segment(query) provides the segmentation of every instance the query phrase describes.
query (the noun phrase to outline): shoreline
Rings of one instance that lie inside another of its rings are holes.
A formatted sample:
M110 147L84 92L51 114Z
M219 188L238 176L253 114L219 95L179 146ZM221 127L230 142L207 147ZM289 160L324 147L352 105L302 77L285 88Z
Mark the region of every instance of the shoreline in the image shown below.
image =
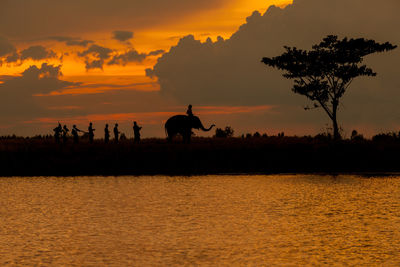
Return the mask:
M296 176L300 175L311 176L313 175L321 177L353 176L364 178L373 178L377 177L382 178L390 177L395 178L400 178L400 171L398 172L335 172L331 173L317 172L308 172L288 173L284 172L278 173L220 173L198 174L128 174L106 175L97 174L81 175L5 175L0 175L0 179L3 178L51 178L68 178L83 177L96 178L94 177L103 178L108 178L112 177L116 178L121 177L133 177L137 178L144 177L183 177L187 178L203 176L234 176L232 177L241 176Z

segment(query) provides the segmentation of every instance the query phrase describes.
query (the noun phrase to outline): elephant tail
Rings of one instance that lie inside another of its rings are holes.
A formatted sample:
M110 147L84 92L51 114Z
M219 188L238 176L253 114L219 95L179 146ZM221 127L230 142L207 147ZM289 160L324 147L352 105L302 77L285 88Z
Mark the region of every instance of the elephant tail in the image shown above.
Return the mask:
M165 123L164 129L165 131L166 136L168 139L169 135L167 129L167 125L168 123L169 122Z

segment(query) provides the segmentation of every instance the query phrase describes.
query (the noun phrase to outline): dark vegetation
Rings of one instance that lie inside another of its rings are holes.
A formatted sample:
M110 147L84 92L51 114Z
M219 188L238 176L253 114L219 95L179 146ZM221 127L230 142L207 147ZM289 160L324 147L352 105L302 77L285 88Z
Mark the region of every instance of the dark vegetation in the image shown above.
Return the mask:
M132 139L123 139L117 144L111 142L105 145L103 140L96 140L91 145L87 139L82 139L79 144L73 144L71 139L67 144L56 144L52 136L40 136L28 138L21 138L13 136L0 138L0 176L66 176L89 175L186 175L232 173L244 173L248 174L263 173L325 173L396 172L400 171L399 157L400 147L400 134L394 133L377 135L370 139L366 139L354 130L350 138L338 141L334 141L332 136L324 133L316 136L294 137L286 136L282 133L277 136L269 136L257 133L244 135L240 137L222 137L204 138L194 137L190 144L184 144L181 139L169 144L165 139L145 139L139 144L134 144Z
M214 137L221 138L233 137L234 131L230 126L226 126L225 129L217 128L215 133Z

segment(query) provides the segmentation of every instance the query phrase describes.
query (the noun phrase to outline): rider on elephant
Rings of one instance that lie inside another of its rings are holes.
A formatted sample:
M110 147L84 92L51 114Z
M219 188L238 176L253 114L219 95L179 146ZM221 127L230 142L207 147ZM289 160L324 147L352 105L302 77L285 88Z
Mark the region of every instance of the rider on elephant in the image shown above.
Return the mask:
M209 128L205 128L202 123L198 117L193 115L192 110L192 105L188 105L187 115L176 115L168 119L165 125L165 130L167 135L167 139L171 142L173 137L179 133L183 138L183 143L189 143L191 138L192 132L193 129L200 130L207 132L211 130L215 125L211 125Z
M186 113L189 117L193 117L194 116L192 110L192 105L189 105Z

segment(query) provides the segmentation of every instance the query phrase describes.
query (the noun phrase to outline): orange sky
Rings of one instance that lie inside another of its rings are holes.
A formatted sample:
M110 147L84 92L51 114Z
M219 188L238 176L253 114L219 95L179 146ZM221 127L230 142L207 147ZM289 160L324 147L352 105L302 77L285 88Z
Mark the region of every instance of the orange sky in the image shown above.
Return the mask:
M168 111L141 112L137 113L134 108L129 112L113 113L109 114L102 108L118 104L105 101L101 104L87 103L91 110L89 115L79 115L79 111L85 109L80 100L76 102L74 96L78 95L95 95L113 91L158 91L160 87L156 80L146 77L145 68L152 68L160 55L147 57L142 63L128 63L124 66L118 65L104 65L103 69L94 69L86 70L84 59L77 55L88 47L68 46L61 42L39 38L25 40L11 39L17 50L20 51L34 45L39 45L54 52L56 56L52 58L38 61L29 59L15 63L4 63L0 68L0 76L19 75L32 65L40 67L43 62L54 65L61 65L62 80L80 84L76 86L70 86L61 90L34 94L34 98L49 111L64 111L71 114L63 118L67 123L79 123L84 124L91 120L98 122L103 122L108 120L125 121L136 119L145 124L160 124L166 117L179 111L173 108L167 108L167 104L162 103ZM144 24L139 27L132 28L128 25L124 28L115 30L133 31L134 37L128 42L122 42L112 39L112 33L108 30L82 33L78 36L71 36L86 40L91 40L94 44L113 49L112 55L121 54L133 48L140 53L147 53L160 49L167 51L178 42L180 38L190 34L194 35L196 39L204 41L209 38L215 41L219 35L225 39L231 36L253 11L257 10L264 14L269 5L285 6L291 0L236 0L227 2L222 6L217 6L213 8L189 13L154 26ZM221 106L223 107L198 107L197 112L205 116L209 115L244 114L270 110L269 107L256 107L250 108ZM50 117L46 116L27 119L23 121L23 125L37 125L47 131L50 124L59 121L58 117ZM13 123L9 124L2 123L1 129L13 129ZM63 96L71 96L74 103L70 103L71 100L56 100Z
M91 120L102 122L109 120L129 121L134 119L141 120L148 125L157 125L146 135L162 135L162 123L171 114L184 113L188 100L180 98L182 92L189 92L192 96L204 89L185 85L178 94L163 94L158 80L146 76L146 69L152 69L162 54L156 51L169 52L184 36L193 35L195 39L204 42L209 38L215 42L219 36L227 40L245 23L247 17L257 20L260 16L252 12L259 11L262 15L272 5L283 7L294 2L290 0L205 0L201 2L178 0L170 0L177 5L163 12L168 6L168 0L151 0L159 5L157 12L151 12L158 7L136 0L115 0L122 5L117 8L105 0L99 0L99 8L93 6L94 0L78 2L63 0L51 2L52 7L41 8L46 1L40 3L33 0L26 0L30 5L10 1L0 2L0 10L6 10L2 17L7 17L9 21L0 17L0 79L0 86L8 82L8 92L13 92L13 86L22 92L3 102L1 106L17 107L18 119L8 118L8 113L0 117L0 135L15 133L25 135L36 133L49 133L49 123L61 120L68 124L75 121L85 125ZM287 106L278 101L283 109L279 109L267 98L265 102L250 101L256 98L248 87L257 87L252 84L254 75L263 76L265 69L258 66L257 70L246 76L249 80L236 82L238 89L243 94L236 98L241 105L235 106L233 102L210 102L208 106L200 101L195 107L195 113L211 121L221 123L220 128L229 125L237 128L263 131L267 126L266 116L275 126L269 132L278 132L288 125L293 133L297 131L307 134L323 131L325 126L297 123L297 119L287 118L286 122L273 116L285 108L295 113L305 105L305 98ZM274 19L253 30L265 35L255 39L241 50L258 50L254 58L265 57L263 49L272 43L265 53L279 51L288 39L300 45L304 30L297 35L297 25L285 25L271 10L272 15L264 17ZM341 18L340 7L346 9L347 4L340 4L336 13L328 10L316 0L299 0L295 12L306 26L302 28L308 30L311 24L307 24L310 17L318 21L321 9L328 13L322 17L322 22L330 13L337 14L338 20L332 20L330 28L322 24L322 29L306 40L312 42L320 39L326 28L329 33L343 22L345 29L355 26L351 35L361 33L358 29L367 21L351 24ZM33 46L40 46L46 50L49 56L42 60L23 59L22 51ZM8 64L1 54L5 46L4 37L11 42L21 59ZM56 26L46 28L52 21L42 20L36 16L45 16L47 11L53 9L58 11L59 6L71 9L51 16ZM34 75L53 75L40 73L44 68L55 69L60 66L56 75L44 84ZM87 46L70 45L53 37L71 38L89 41ZM133 32L133 38L123 41L113 37L113 31ZM130 14L137 5L147 12L137 19ZM104 58L89 50L93 46L107 54ZM368 26L372 36L380 37L381 31ZM289 34L286 40L277 36L282 32ZM227 80L232 80L228 72L220 76ZM75 21L66 20L77 14L81 17ZM139 59L124 61L128 54ZM78 7L83 7L81 13L70 12ZM383 9L382 16L386 18L390 11ZM366 116L360 124L366 124L370 117ZM215 62L208 62L208 66L219 67ZM35 8L35 12L28 12L27 6ZM392 40L383 34L382 41ZM32 76L36 85L29 86ZM268 80L268 85L280 89ZM385 22L378 15L377 22ZM182 85L181 79L174 84ZM370 15L379 14L371 10ZM27 77L21 75L28 70ZM322 113L317 119L325 118ZM125 5L131 8L125 12ZM248 70L244 69L237 77ZM37 25L44 26L43 31ZM264 31L269 26L272 30ZM240 41L247 44L247 39ZM86 27L85 22L92 24ZM249 67L246 61L243 66ZM247 102L240 99L248 98ZM8 22L10 27L4 27ZM111 63L115 58L117 63ZM180 11L174 12L175 7Z
M289 0L236 0L227 4L220 8L185 15L172 21L166 21L164 24L151 27L145 27L132 29L127 26L125 30L134 31L134 37L131 41L134 48L141 52L148 52L160 49L168 51L170 47L176 44L181 37L191 34L197 39L204 41L209 37L213 40L220 36L226 39L230 37L253 11L257 10L264 13L269 5L285 6L293 1ZM148 58L143 63L137 64L128 64L125 66L107 66L102 70L99 69L87 71L81 59L76 56L77 48L65 46L64 44L58 42L46 40L33 42L29 41L16 42L16 47L21 50L32 45L42 45L56 52L58 58L44 60L52 64L62 64L62 71L65 77L69 80L81 76L78 81L92 81L91 76L95 76L98 81L102 80L101 76L144 76L144 70L153 66L156 62L157 57ZM111 38L111 32L103 32L89 32L79 38L92 40L100 45L114 49L120 52L126 51L128 47ZM27 60L22 64L4 64L0 69L0 75L17 75L33 64L39 65L41 62L31 60ZM112 82L118 83L118 78ZM109 77L103 79L110 81ZM59 58L63 55L62 62ZM134 83L135 79L130 82Z

